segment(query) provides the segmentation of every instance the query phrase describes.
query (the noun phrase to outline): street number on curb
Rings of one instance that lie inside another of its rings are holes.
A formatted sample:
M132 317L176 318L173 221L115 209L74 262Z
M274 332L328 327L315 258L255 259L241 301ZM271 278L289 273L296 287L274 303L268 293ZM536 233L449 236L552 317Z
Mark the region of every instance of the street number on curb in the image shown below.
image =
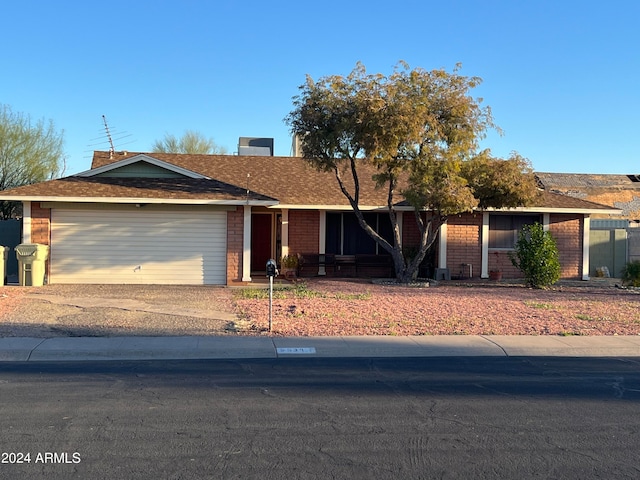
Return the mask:
M315 354L316 352L315 347L280 347L276 349L278 354Z

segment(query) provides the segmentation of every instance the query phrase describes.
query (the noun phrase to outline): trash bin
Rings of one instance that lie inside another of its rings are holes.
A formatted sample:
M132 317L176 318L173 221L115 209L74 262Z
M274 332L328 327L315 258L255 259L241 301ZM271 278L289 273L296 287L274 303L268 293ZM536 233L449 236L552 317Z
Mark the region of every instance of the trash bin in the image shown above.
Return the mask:
M17 259L19 264L19 285L24 286L42 286L44 283L45 269L45 262L48 258L49 252L49 246L40 244L21 244L15 247Z
M6 279L7 273L6 275L7 267L6 269L9 247L0 246L0 256L3 258L0 258L0 285L6 285Z

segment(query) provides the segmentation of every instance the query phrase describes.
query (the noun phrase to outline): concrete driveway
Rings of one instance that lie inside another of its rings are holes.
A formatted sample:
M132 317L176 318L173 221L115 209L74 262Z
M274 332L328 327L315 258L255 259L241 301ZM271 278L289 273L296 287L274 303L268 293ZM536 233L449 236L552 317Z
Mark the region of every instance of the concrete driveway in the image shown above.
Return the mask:
M1 314L0 337L23 336L43 338L66 336L107 336L130 335L140 336L191 335L227 335L236 333L243 323L234 312L231 289L205 286L133 285L48 285L38 288L27 288L19 298L17 307Z

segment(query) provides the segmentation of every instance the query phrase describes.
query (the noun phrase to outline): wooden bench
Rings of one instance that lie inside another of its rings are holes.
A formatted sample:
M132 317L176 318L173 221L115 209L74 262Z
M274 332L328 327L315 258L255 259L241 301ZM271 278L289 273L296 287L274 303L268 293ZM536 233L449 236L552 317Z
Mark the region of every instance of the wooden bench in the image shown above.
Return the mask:
M394 268L392 257L388 255L359 254L355 255L315 254L301 254L302 260L300 267L300 276L305 276L307 277L316 276L322 267L328 274L332 273L338 276L364 276L368 273L372 273L375 276L394 276Z

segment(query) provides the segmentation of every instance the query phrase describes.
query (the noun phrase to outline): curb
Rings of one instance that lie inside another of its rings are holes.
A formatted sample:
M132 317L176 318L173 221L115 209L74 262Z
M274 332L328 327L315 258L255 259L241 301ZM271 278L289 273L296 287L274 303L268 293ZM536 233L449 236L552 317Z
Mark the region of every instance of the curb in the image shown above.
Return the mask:
M190 336L174 337L64 337L52 338L8 337L0 338L0 362L87 361L139 360L221 359L313 357L318 358L399 357L511 357L515 356L586 357L640 357L640 336L559 337L553 336L415 336L399 337L377 336L311 337Z

